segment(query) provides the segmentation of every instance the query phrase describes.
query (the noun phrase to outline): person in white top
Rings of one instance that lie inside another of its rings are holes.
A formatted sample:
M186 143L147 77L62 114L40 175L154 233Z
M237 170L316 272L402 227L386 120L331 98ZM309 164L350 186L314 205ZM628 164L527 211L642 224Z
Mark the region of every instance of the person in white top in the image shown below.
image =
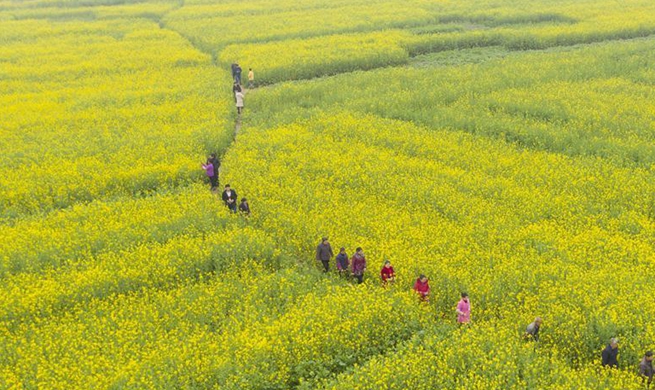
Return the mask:
M244 96L242 92L241 91L236 91L238 92L235 92L236 101L237 113L240 115L242 113L244 106Z

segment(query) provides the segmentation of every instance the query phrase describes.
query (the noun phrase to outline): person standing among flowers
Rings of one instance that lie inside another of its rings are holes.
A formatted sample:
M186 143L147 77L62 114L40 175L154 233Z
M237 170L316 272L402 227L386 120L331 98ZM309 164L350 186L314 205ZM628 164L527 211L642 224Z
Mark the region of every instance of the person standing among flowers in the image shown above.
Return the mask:
M237 205L236 203L238 198L237 195L236 191L232 190L229 184L226 184L224 188L226 188L225 189L222 195L222 199L226 205L233 213L237 213Z
M395 272L389 260L385 260L384 264L381 270L381 277L383 285L384 286L385 286L389 283L391 283L395 282Z
M615 337L610 339L610 342L603 351L601 355L602 359L602 366L607 367L614 368L618 368L618 346L619 340Z
M215 153L212 153L209 158L208 161L212 164L214 173L214 176L218 183L219 174L220 162Z
M429 300L430 287L428 278L422 273L415 282L413 289L418 295L421 301L428 302Z
M345 275L348 271L349 263L348 256L344 247L341 247L339 253L336 257L336 267L339 272L340 275Z
M331 259L333 255L333 251L327 237L323 237L320 244L316 247L316 260L321 261L325 269L324 273L329 271L329 264Z
M541 317L536 317L534 321L528 325L526 329L525 338L527 339L531 338L535 341L539 341L539 332L542 321Z
M351 260L351 265L353 274L357 280L358 284L363 283L363 275L366 269L366 259L364 255L362 247L357 247L356 251Z
M212 189L216 187L217 185L217 177L215 174L215 169L213 165L210 161L209 158L206 163L207 164L201 164L201 165L210 181Z
M648 388L651 385L654 373L652 362L653 358L653 351L647 351L644 356L639 365L639 373L642 378L642 383L646 382Z
M458 324L469 324L470 322L471 308L471 304L467 293L462 291L461 295L461 299L458 303L456 308L457 320Z
M249 68L248 77L248 89L250 89L254 88L254 79L255 81L254 74L252 68Z
M241 80L242 68L239 66L241 65L236 64L234 80L239 84L241 84Z

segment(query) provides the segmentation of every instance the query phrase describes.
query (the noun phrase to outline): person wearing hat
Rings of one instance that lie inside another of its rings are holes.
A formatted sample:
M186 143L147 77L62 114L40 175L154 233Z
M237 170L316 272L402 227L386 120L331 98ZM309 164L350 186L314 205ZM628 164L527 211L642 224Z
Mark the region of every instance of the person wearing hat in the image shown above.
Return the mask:
M340 276L341 275L347 274L349 265L349 261L348 256L344 247L341 247L339 253L336 257L336 267L339 272Z
M527 326L526 331L525 337L526 339L530 339L530 338L535 341L539 341L539 333L540 327L542 323L542 318L540 317L536 317L534 321Z
M413 289L418 295L421 301L425 302L429 302L429 296L430 290L429 281L426 275L422 274L421 273L415 282Z
M652 363L653 357L653 351L647 351L644 356L639 365L639 373L642 378L643 382L647 382L647 385L649 388L653 378L654 372Z
M316 259L322 262L325 269L325 273L329 271L329 262L333 255L332 249L327 237L323 237L320 244L316 247Z
M610 342L602 352L602 365L612 368L618 368L618 347L619 339L615 337L610 339Z
M471 304L467 293L462 291L461 295L461 299L458 303L456 308L457 320L458 324L466 324L470 323L471 308Z
M356 251L351 260L351 265L353 274L357 280L358 284L363 283L363 275L366 269L366 259L364 255L362 247L357 247Z
M385 260L384 264L381 270L381 277L383 285L384 286L385 286L389 283L393 283L395 280L395 272L389 260Z

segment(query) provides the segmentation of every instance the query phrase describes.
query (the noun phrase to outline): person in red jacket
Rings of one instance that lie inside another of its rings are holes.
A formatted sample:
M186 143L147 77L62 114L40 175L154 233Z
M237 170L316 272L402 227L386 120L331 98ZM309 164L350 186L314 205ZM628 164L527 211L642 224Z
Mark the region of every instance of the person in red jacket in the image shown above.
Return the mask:
M413 288L419 296L420 300L424 302L429 302L429 296L430 288L429 284L428 279L425 275L421 274L415 283Z
M383 285L384 286L385 286L389 283L393 283L395 280L395 272L389 260L385 260L384 264L381 270L381 277Z

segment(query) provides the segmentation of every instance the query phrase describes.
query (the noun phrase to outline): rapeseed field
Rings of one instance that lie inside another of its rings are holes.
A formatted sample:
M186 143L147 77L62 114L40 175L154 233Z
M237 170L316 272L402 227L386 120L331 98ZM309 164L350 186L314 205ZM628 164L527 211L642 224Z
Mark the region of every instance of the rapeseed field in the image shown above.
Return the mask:
M645 0L360 1L292 0L0 0L0 385L8 389L516 389L640 389L646 386L637 369L646 351L655 349L655 303L650 299L655 269L655 67L655 5ZM335 255L342 246L350 258L360 246L368 261L362 285L338 270L333 256L326 274L315 253L321 237L328 237ZM251 215L231 214L220 198L225 183L250 202ZM243 68L244 112L237 115L230 66L237 63ZM201 166L212 152L220 159L219 189L212 191ZM603 367L600 354L614 336L619 338L618 369ZM455 307L463 291L471 301L471 323L457 324ZM412 288L421 273L430 278L430 300L421 303ZM544 318L537 342L525 338L526 326L537 317ZM379 271L388 259L397 275L394 284L382 285Z

